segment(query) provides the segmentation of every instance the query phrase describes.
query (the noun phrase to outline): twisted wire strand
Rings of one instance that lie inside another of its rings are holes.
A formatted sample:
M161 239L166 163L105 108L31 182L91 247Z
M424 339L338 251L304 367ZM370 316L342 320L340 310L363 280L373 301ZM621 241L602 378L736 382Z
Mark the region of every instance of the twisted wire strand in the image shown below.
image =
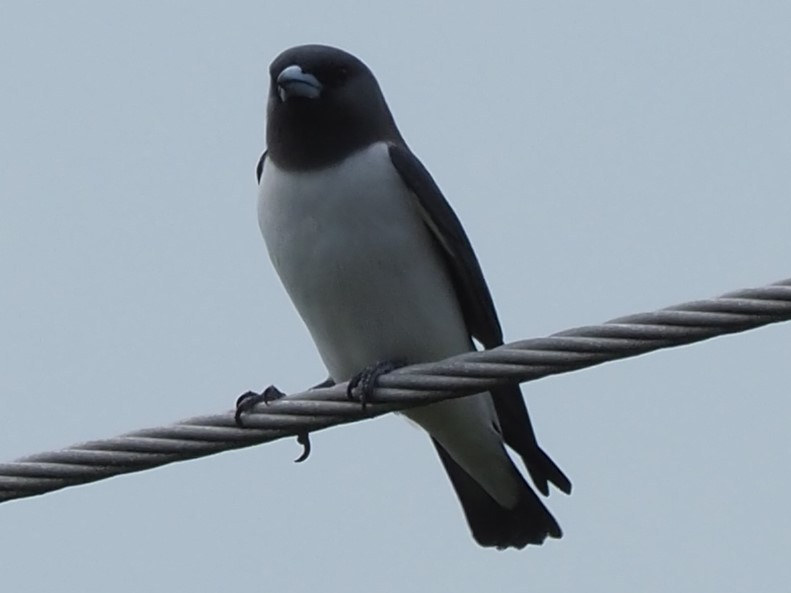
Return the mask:
M731 292L717 298L690 302L652 312L617 318L603 324L566 330L547 337L514 342L491 350L467 353L438 362L407 367L380 377L372 399L363 411L360 403L347 399L345 385L302 392L268 403L258 404L243 416L244 428L235 425L234 411L187 419L172 425L138 430L113 438L86 442L57 451L41 453L0 464L0 502L37 495L71 486L272 441L381 415L389 412L483 391L502 383L531 381L547 376L576 370L661 349L692 343L791 319L791 278L768 286Z

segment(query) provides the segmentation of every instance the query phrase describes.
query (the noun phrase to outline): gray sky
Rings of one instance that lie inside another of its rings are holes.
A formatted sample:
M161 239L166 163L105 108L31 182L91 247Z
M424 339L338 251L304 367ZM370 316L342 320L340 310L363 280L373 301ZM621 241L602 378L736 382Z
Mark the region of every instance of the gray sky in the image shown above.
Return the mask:
M272 383L293 392L325 377L314 347L269 264L256 222L254 166L262 149L268 63L284 48L306 42L332 43L360 55L376 73L404 135L432 172L464 223L482 263L509 339L525 338L791 276L791 8L786 2L720 2L498 3L419 2L5 3L0 7L0 451L2 460L229 408L240 392ZM500 553L475 546L448 481L425 435L395 416L319 433L309 462L292 464L301 449L290 440L0 505L0 587L16 593L48 591L454 591L627 592L780 591L789 581L791 423L789 346L791 326L779 326L540 381L526 388L541 442L575 483L572 497L552 494L549 504L566 537L526 551Z

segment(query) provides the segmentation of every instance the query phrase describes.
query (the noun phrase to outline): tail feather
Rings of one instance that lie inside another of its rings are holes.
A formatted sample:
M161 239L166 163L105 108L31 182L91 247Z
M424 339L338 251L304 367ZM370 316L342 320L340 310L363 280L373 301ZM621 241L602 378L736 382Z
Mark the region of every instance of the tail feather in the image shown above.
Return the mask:
M521 456L533 482L538 490L546 497L549 493L548 483L552 483L560 490L566 494L570 494L572 487L570 480L539 446L530 419L519 384L511 384L495 388L491 392L503 435L504 442Z
M545 496L549 495L548 481L552 483L560 490L566 494L570 494L572 487L571 482L560 469L552 460L540 447L537 446L526 454L519 451L524 461L531 479L541 493Z
M460 501L466 518L475 540L482 546L503 549L512 547L521 549L529 544L541 545L547 536L555 538L562 538L562 530L555 519L524 480L522 498L514 509L506 509L498 503L463 469L452 459L450 455L436 440L432 440Z

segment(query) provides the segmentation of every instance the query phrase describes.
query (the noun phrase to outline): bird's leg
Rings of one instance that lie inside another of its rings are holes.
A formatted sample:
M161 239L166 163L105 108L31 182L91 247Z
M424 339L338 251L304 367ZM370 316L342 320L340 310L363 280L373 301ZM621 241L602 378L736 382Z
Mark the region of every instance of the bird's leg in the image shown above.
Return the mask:
M336 384L333 378L329 377L320 383L310 388L310 390L312 390L332 387Z
M366 411L367 402L371 400L376 383L379 377L406 365L403 361L395 360L381 361L366 367L356 374L349 380L347 388L347 399L355 399L355 392L359 390L359 398L363 411Z

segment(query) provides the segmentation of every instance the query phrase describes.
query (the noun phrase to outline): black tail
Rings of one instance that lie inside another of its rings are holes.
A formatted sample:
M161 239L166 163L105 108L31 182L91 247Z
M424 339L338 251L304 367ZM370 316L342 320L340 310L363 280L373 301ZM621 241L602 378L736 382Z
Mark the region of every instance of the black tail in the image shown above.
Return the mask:
M482 546L503 549L510 547L522 548L529 544L541 545L547 536L558 538L562 537L562 532L558 523L528 485L523 481L523 496L516 508L508 509L501 506L463 469L451 458L449 454L436 440L432 439L459 499L475 540Z
M560 469L546 454L540 447L536 439L519 384L504 386L491 390L496 410L500 423L505 443L521 456L533 482L538 490L545 496L549 494L548 482L552 483L560 490L566 494L570 494L572 486L570 481Z

